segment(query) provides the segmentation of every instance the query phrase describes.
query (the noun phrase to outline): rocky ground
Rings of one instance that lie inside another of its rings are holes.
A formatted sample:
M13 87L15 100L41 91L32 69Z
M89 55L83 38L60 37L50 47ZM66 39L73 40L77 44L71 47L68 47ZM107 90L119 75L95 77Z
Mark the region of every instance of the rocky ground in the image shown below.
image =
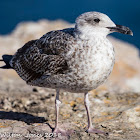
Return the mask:
M18 139L24 140L28 139L32 140L34 139L38 140L51 139L90 140L92 139L107 140L140 140L140 67L139 52L134 46L116 39L109 37L109 38L115 47L116 53L116 62L112 73L110 77L105 84L101 86L97 89L90 92L91 110L91 114L95 127L109 133L109 136L100 135L94 134L87 134L85 131L87 124L87 118L85 110L83 98L85 96L82 94L61 92L60 98L62 102L60 109L60 117L59 122L62 128L66 130L72 130L76 131L69 137L60 136L56 138L50 138L52 130L54 126L55 118L55 107L54 109L55 92L54 90L36 87L29 86L22 80L18 76L13 70L0 70L0 139L4 140L6 139L13 140ZM33 39L38 38L46 32L51 30L60 29L73 26L65 22L61 21L50 22L50 21L43 20L35 23L25 23L19 24L15 30L10 34L6 36L0 36L0 56L3 54L12 54L27 41ZM1 62L0 65L4 65Z

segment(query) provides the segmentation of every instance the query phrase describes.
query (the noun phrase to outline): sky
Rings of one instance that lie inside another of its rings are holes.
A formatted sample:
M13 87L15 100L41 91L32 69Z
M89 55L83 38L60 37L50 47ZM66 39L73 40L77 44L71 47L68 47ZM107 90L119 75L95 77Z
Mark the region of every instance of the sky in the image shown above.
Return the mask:
M136 0L115 0L117 1L111 0L66 0L22 0L24 1L16 0L0 0L0 35L4 35L10 33L15 28L18 23L25 21L36 21L42 19L47 19L51 20L62 19L67 21L71 23L75 23L75 18L83 12L94 11L102 12L106 14L117 24L123 25L127 26L133 31L134 35L133 37L116 33L111 34L118 38L126 41L135 45L139 48L140 48L140 41L139 37L140 27L140 1Z

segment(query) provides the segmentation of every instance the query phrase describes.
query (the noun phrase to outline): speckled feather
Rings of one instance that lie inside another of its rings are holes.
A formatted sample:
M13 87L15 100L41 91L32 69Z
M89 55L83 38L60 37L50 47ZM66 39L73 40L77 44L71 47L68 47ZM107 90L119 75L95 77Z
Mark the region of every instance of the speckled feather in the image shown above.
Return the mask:
M87 92L97 87L103 83L107 78L112 71L115 60L114 49L112 45L106 37L107 36L93 31L89 32L92 28L90 25L82 27L86 23L81 24L82 20L78 25L79 20L74 28L70 28L62 30L54 31L47 33L37 40L33 40L27 43L21 48L17 52L13 57L10 64L17 72L21 78L27 82L27 84L37 86L50 88L61 89L72 92Z
M6 69L11 68L15 69L21 78L27 82L27 84L37 86L56 89L55 107L56 115L55 127L52 133L60 133L64 136L70 136L74 131L69 132L64 130L60 128L58 124L59 108L61 103L59 99L59 94L60 90L79 93L84 93L84 102L87 113L88 119L88 126L86 132L88 133L101 134L108 135L108 133L95 129L92 124L90 113L90 102L88 96L89 91L96 88L104 82L108 77L112 71L115 60L115 55L114 48L110 42L106 37L109 34L116 31L122 33L126 34L133 35L132 31L128 27L117 25L106 15L102 13L96 12L89 12L82 14L76 19L76 23L74 28L69 28L61 30L53 31L49 32L44 35L39 39L30 41L17 51L15 55L3 55L2 58L6 65L0 68Z
M59 74L63 74L68 70L68 66L66 61L63 55L62 54L63 52L64 54L67 49L66 46L68 46L68 39L69 41L72 37L69 33L65 34L65 29L63 33L63 31L53 31L46 34L44 36L37 40L34 40L30 41L23 46L23 47L19 49L12 59L10 63L12 67L16 70L20 77L28 83L32 83L32 81L38 79L36 78L40 78L43 74L52 75ZM71 29L68 29L68 31L71 31Z

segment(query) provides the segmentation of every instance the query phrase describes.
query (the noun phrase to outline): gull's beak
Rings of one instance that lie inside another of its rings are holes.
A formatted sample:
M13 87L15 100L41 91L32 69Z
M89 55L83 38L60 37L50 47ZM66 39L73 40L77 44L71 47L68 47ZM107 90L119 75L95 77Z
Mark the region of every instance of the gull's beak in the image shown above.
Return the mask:
M118 25L116 23L116 27L108 27L106 28L110 29L111 32L118 32L124 34L132 35L133 37L133 32L127 27L126 26Z

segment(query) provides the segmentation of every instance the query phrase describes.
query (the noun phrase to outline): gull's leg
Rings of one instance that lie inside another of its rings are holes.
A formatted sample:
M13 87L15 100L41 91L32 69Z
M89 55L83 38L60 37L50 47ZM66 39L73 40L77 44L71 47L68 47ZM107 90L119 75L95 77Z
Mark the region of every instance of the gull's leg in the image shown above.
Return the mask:
M59 91L61 91L57 89L56 92L55 106L55 108L56 113L55 111L56 115L55 127L53 133L56 133L59 137L59 135L62 136L67 136L71 134L72 132L71 131L67 131L60 128L58 123L59 113L59 108L61 103L59 99Z
M54 131L56 129L58 129L58 124L59 112L59 108L61 103L59 99L59 90L56 90L56 94L55 103L55 109L56 113L55 111L56 115L55 127Z
M88 122L88 130L87 128L86 132L91 133L95 133L108 135L108 133L95 129L94 128L91 121L90 111L89 106L90 106L90 102L88 97L88 93L85 93L84 98L85 107L87 112Z

